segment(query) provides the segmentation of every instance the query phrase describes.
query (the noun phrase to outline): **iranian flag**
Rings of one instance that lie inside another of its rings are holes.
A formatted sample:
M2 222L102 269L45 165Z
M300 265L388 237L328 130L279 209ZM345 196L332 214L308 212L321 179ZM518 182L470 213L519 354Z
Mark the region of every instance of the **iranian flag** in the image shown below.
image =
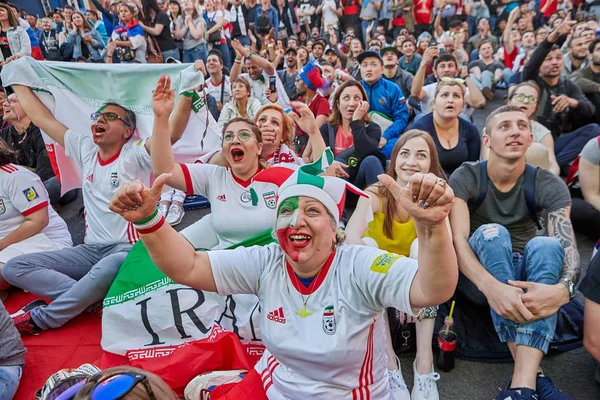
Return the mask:
M128 365L141 368L156 373L181 395L186 385L198 374L215 370L251 369L264 351L259 326L260 310L257 297L253 295L220 296L215 293L202 291L175 283L163 274L152 261L143 243L139 241L132 249L125 260L103 303L102 334L102 347L104 351L101 362L101 369L119 365ZM265 245L274 241L269 231L231 247Z
M131 140L143 139L151 136L153 125L153 113L151 103L152 93L160 76L167 75L171 77L171 85L176 89L176 94L203 86L204 80L202 74L195 71L193 66L181 64L106 64L51 62L38 62L29 56L4 65L1 76L4 87L14 84L21 84L31 87L39 98L49 109L57 120L74 131L91 133L91 124L90 115L109 102L118 104L135 112L137 119L137 128ZM204 154L221 148L219 127L206 106L204 92L195 92L193 96L192 110L182 137L173 147L177 162L192 162ZM42 132L50 160L56 175L61 182L63 193L82 185L81 171L74 161L66 157L64 148Z

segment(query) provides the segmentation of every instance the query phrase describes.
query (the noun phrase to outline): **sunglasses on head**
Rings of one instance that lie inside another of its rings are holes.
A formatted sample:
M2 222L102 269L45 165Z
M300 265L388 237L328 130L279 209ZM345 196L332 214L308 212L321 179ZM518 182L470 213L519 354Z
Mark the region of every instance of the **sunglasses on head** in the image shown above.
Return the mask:
M440 80L441 82L448 83L454 83L459 84L461 85L465 83L465 80L461 78L442 77Z
M99 120L100 117L103 117L106 121L110 121L119 120L124 124L127 126L131 125L127 122L117 114L113 112L96 112L90 115L91 120L95 122Z
M47 398L49 400L72 400L83 386L91 382L95 383L90 392L91 400L116 400L121 399L135 388L140 383L143 385L148 395L151 400L158 400L153 392L146 375L140 374L133 372L117 372L106 376L100 373L86 379L83 379L74 384L70 383L66 389L62 384L54 388Z

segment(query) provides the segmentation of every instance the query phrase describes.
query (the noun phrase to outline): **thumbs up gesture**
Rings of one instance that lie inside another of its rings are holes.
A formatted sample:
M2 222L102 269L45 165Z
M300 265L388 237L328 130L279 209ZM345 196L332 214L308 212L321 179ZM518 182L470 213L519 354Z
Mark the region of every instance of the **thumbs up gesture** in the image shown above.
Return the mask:
M133 223L138 222L152 215L155 211L164 185L172 175L169 173L163 173L154 182L151 188L147 188L143 183L139 181L127 182L122 185L115 195L109 205L110 210L121 215L126 220Z

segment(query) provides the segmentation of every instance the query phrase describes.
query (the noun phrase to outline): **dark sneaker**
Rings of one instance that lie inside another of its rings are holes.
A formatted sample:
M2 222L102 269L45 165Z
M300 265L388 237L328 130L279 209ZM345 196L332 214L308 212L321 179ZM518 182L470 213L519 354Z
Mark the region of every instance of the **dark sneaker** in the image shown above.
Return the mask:
M512 381L509 381L496 398L496 400L540 400L538 393L534 390L528 388L512 389L510 387Z
M41 330L35 324L31 318L29 310L23 314L12 318L14 325L21 335L27 334L30 335L38 335Z
M10 315L13 320L16 316L17 317L26 313L34 308L42 306L47 306L48 304L45 300L39 299L32 302L31 302L18 311Z
M573 400L572 398L561 391L553 384L550 378L542 374L537 374L536 389L540 396L540 400Z

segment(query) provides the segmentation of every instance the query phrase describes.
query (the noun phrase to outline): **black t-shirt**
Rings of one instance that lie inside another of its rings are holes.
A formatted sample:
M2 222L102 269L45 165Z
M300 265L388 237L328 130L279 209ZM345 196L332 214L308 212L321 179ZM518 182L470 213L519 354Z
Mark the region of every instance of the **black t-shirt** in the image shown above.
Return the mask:
M176 49L176 45L174 40L171 34L169 17L163 12L159 12L149 26L154 27L158 24L165 26L160 34L160 35L155 36L156 41L161 51L162 52L170 50Z
M40 43L40 47L41 47L44 54L45 59L51 61L60 61L59 43L56 37L56 32L53 28L50 32L42 32Z
M586 275L580 284L579 289L584 296L592 301L596 303L600 303L600 252L598 252L591 261Z
M479 67L481 71L482 72L487 70L488 71L494 73L498 69L504 69L504 65L498 62L494 61L493 60L490 64L486 64L481 60L475 60L477 61L472 61L468 66L469 70L475 67Z
M82 41L81 44L81 55L84 59L88 60L90 57L90 53L87 44Z
M11 148L17 152L19 157L18 164L35 170L35 172L43 182L55 176L54 170L52 168L46 149L40 129L32 123L30 125L22 135L18 134L14 126L10 126L0 130L0 136Z
M4 60L5 60L13 55L10 49L8 40L7 36L7 32L1 31L0 32L0 49L2 53Z

